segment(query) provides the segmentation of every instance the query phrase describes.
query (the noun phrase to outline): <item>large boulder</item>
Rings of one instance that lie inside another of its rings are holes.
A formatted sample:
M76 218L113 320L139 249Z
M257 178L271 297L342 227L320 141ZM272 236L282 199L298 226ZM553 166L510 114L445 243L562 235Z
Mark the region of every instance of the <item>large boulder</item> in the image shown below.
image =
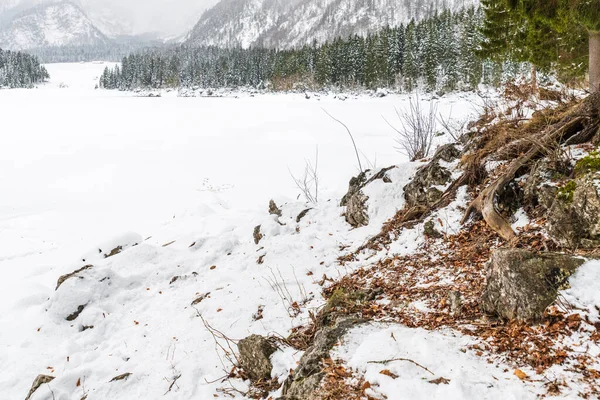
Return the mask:
M339 317L334 323L329 326L322 327L315 335L312 345L309 347L301 358L298 366L294 372L284 383L281 400L311 400L316 398L316 390L319 388L325 373L322 369L321 364L322 360L330 357L330 352L334 345L352 328L365 321L354 317Z
M595 247L600 245L600 197L593 176L588 175L569 182L563 188L559 190L551 207L548 212L547 230L549 234L556 243L563 247L573 249L581 247Z
M521 249L499 249L494 252L487 266L486 275L487 282L481 302L483 310L489 314L510 320L535 321L542 319L545 309L556 300L559 290L563 289L568 282L569 278L586 260L567 255L555 253L535 253Z
M392 166L381 170L374 174L369 170L362 172L356 177L354 177L350 180L348 192L341 200L341 206L346 207L345 216L346 221L352 226L356 228L368 225L369 219L367 212L367 202L369 198L363 191L365 187L376 180L380 179L387 183L391 182L386 172L396 167Z
M277 350L274 344L267 338L257 335L252 335L238 342L239 360L242 368L248 375L252 381L265 380L270 380L273 366L270 360L271 355Z
M460 152L453 144L449 144L440 147L435 154L429 163L418 170L411 182L404 187L404 194L407 208L418 206L431 206L441 199L443 192L437 187L447 185L452 179L452 173L439 162L443 161L449 163L460 157Z

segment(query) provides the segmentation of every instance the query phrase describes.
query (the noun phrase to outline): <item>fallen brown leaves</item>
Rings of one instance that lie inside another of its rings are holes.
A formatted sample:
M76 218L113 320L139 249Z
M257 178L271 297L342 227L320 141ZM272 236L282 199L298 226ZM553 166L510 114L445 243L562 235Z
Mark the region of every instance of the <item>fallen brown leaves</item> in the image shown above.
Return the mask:
M479 339L470 349L480 356L493 360L507 361L520 366L528 366L542 376L548 368L556 365L571 365L570 369L588 388L586 392L578 393L583 397L600 396L600 373L591 367L595 361L590 355L562 344L573 334L591 332L585 339L599 343L600 327L581 318L579 314L553 307L549 309L544 323L535 325L519 322L507 322L489 318L481 312L479 302L485 285L485 266L493 250L505 244L484 222L480 221L441 241L429 241L415 254L407 256L394 256L382 259L373 265L357 270L324 290L326 297L331 297L337 292L370 294L377 293L371 298L363 295L363 300L344 305L347 312L358 313L361 317L376 320L394 321L408 327L418 327L427 329L450 328ZM537 250L555 249L538 228L531 226L522 232L513 246ZM448 295L453 291L460 292L462 300L460 313L451 313ZM551 382L546 385L549 394L560 393L561 382ZM516 368L515 373L520 379L527 379L527 374ZM415 307L415 302L427 307Z
M354 375L352 371L345 368L340 360L334 360L330 359L323 359L323 371L325 374L322 385L317 394L317 398L321 400L337 400L341 399L348 400L360 400L371 397L365 396L365 391L371 387L370 383L361 378L355 379L349 379Z

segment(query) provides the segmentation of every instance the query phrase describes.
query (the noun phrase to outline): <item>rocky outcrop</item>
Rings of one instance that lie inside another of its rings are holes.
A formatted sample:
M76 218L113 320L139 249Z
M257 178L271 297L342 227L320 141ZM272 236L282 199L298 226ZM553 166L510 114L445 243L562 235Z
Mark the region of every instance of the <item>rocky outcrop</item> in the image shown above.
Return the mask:
M600 245L600 197L593 179L590 175L569 182L563 189L557 191L554 202L548 212L547 230L549 234L556 243L563 247L573 249L580 247L590 248Z
M555 301L559 292L568 282L569 277L583 264L585 260L567 255L555 253L535 253L521 249L499 249L494 252L487 266L486 277L487 282L481 302L483 310L489 314L510 320L535 321L542 319L545 309Z
M391 183L391 179L387 176L387 172L396 167L392 166L381 170L375 174L371 176L371 171L368 170L361 173L356 177L354 177L350 180L348 192L342 199L340 205L347 208L344 215L347 222L355 228L368 225L369 219L367 212L367 202L369 198L364 194L363 189L372 182L380 179L387 183Z
M558 190L555 186L548 184L552 177L557 172L549 163L547 159L542 159L533 166L532 170L525 181L523 189L523 199L526 204L532 207L541 206L544 211L546 211L552 206Z
M25 400L29 400L33 394L41 385L46 384L50 382L55 379L54 377L46 375L38 375L33 382L33 383L28 394L25 399Z
M326 358L329 358L331 349L351 328L365 321L352 317L340 317L330 326L321 328L315 335L313 343L306 351L299 361L299 365L291 376L285 381L282 392L283 396L279 400L310 400L315 399L315 391L320 385L322 380L325 375L321 367L321 361Z
M452 176L451 172L440 164L441 161L448 162L452 162L460 157L460 152L452 143L439 148L429 163L418 170L411 182L404 187L404 194L407 208L418 206L431 206L441 199L443 192L437 186L443 186L447 184L452 180Z
M276 351L275 345L267 338L257 335L252 335L238 342L239 358L240 364L243 369L253 381L264 380L269 380L271 377L271 372L273 367L270 360L271 355Z

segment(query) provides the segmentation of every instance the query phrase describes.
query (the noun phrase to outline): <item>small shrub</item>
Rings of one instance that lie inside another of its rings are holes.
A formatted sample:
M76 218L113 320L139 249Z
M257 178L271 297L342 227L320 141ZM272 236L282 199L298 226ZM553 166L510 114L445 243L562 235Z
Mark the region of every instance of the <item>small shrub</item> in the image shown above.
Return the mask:
M430 102L429 109L425 111L420 102L417 95L414 100L411 97L410 102L409 110L401 113L396 109L396 113L401 124L401 128L397 128L384 118L385 122L399 135L396 140L398 144L397 150L409 157L410 161L414 161L425 158L429 155L436 132L437 103Z
M575 170L576 175L579 176L586 174L590 172L596 172L600 171L600 151L593 151L583 158L576 163Z
M559 189L557 196L560 199L570 204L573 200L574 194L577 186L575 180L570 180L572 181L567 182L563 187Z

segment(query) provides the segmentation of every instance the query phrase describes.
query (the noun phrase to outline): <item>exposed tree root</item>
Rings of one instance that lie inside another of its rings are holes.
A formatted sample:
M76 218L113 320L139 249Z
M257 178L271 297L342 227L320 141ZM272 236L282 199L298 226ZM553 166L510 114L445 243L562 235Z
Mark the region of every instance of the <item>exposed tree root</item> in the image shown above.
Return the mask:
M600 93L590 96L571 112L566 115L561 121L548 127L545 132L537 139L532 141L533 147L528 151L513 161L489 186L485 188L469 206L466 211L461 222L463 225L474 212L479 212L487 224L504 239L510 242L517 236L508 222L497 210L496 201L502 191L517 175L521 171L529 165L531 161L548 149L558 146L579 133L588 131L597 126L600 106Z

